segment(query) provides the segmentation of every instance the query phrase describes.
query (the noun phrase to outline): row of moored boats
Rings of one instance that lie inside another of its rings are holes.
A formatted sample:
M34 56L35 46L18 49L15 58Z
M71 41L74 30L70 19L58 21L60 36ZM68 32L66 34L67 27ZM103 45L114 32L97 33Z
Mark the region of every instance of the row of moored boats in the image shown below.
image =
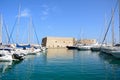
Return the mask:
M117 58L120 58L120 44L117 44L113 46L109 45L93 44L95 45L83 45L79 44L81 45L71 46L67 46L68 49L76 49L81 51L85 50L86 52L86 50L97 51L101 52L112 55Z
M13 44L11 45L1 45L0 48L0 61L8 61L17 60L21 60L26 59L24 58L28 55L34 55L39 54L39 53L44 51L45 53L46 49L47 48L33 45L29 45L21 44L22 45L14 44L16 45Z

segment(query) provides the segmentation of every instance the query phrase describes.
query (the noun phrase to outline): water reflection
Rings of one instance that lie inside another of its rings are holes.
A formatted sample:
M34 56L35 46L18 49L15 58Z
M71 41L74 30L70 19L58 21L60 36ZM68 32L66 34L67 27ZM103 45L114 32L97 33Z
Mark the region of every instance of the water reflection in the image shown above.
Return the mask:
M120 73L120 59L118 59L114 57L111 55L103 53L100 53L99 56L101 60L102 62L103 60L104 69L105 67L106 77L105 75L106 79L106 80L110 80L108 79L110 78L114 80L116 80L120 79L120 75L119 77Z
M2 74L8 71L13 68L13 67L23 61L11 61L9 62L0 62L0 74Z
M118 66L120 67L120 59L116 58L111 55L103 53L100 53L99 56L101 59L102 61L103 59L105 64L106 63L113 65Z
M61 49L48 49L47 56L46 54L47 58L46 56L48 62L52 60L57 60L55 61L60 60L58 61L63 60L74 60L72 61L77 62L81 60L88 60L88 62L90 58L98 59L99 58L98 53L93 53L90 51L81 51L75 50Z
M4 79L8 80L8 78L11 80L38 80L36 79L45 80L62 80L64 77L64 80L81 80L79 79L86 80L98 80L96 79L103 80L119 80L120 78L120 60L117 59L110 55L104 54L100 54L99 52L83 51L72 50L62 49L48 49L47 53L41 53L38 55L30 55L26 57L26 59L20 62L12 62L11 64L7 64L3 63L5 65L7 65L7 67L1 68L0 69L1 74L5 73L4 75L0 75L1 79L6 80Z
M0 62L0 74L3 73L4 73L8 70L6 69L9 69L12 64L12 60L11 62Z
M41 63L45 65L47 61L47 53L42 53L41 58Z
M47 58L48 60L51 59L57 58L62 59L73 59L73 56L74 50L60 49L48 49Z

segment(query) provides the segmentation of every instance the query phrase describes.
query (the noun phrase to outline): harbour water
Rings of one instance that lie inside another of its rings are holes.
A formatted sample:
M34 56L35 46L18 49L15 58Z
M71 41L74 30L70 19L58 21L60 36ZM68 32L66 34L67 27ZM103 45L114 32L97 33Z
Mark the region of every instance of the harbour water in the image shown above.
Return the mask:
M45 53L41 53L37 55L33 55L27 56L27 58L26 59L22 61L10 62L0 62L0 80L120 80L120 59L117 59L110 55L105 54L103 53L87 51L68 50L66 49L47 49L49 50Z

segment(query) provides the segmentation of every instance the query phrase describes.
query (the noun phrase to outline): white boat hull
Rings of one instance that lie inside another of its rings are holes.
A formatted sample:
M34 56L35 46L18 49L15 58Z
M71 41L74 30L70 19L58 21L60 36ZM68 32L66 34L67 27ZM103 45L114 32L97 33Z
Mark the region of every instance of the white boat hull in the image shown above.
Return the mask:
M29 55L34 55L40 52L42 50L38 49L29 49L28 54Z
M0 61L3 61L8 62L12 61L12 56L10 55L7 55L0 57Z
M117 58L120 58L120 47L105 47L101 49L101 51L112 55Z
M92 46L80 46L79 45L78 50L90 50Z
M0 61L12 61L12 54L11 56L9 51L1 50L0 51Z
M119 58L120 58L120 51L111 51L111 53L114 57Z

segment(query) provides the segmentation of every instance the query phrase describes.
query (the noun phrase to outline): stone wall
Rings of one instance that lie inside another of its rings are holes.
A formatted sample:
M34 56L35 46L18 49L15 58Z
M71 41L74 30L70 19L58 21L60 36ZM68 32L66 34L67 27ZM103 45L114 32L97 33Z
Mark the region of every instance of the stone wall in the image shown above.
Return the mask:
M48 48L65 48L67 46L73 46L75 43L75 38L71 38L59 37L46 37L42 39L42 46L44 46Z

